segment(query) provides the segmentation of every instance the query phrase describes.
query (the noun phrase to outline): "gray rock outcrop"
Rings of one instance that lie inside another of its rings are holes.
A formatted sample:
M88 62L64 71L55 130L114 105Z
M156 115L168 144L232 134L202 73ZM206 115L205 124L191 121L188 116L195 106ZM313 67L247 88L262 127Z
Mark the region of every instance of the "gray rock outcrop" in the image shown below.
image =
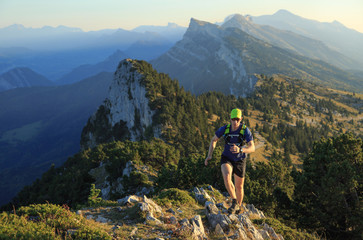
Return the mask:
M161 127L152 126L152 119L155 113L149 106L149 100L147 97L147 90L144 82L145 76L138 68L141 63L135 60L127 59L121 61L114 75L114 78L110 86L108 96L103 105L100 106L95 114L89 119L87 124L83 130L81 138L81 149L93 148L98 144L115 140L119 140L128 139L133 141L141 139L148 129L152 129L154 137L160 137L161 133Z
M243 239L262 240L266 239L283 240L283 237L275 233L274 229L265 224L260 228L256 227L252 222L249 217L251 216L256 219L261 218L265 218L263 212L254 207L251 203L242 209L242 213L238 214L225 214L225 210L222 204L216 204L210 201L205 201L205 211L209 226L211 231L215 233L216 235L225 237L227 239Z

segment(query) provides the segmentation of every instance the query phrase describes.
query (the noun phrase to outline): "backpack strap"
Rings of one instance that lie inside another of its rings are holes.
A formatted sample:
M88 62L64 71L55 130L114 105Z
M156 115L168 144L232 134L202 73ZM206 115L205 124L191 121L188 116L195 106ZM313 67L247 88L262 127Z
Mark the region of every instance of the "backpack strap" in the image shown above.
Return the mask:
M224 134L224 136L230 133L230 125L229 123L226 127Z
M244 138L245 128L246 130L246 126L243 122L243 125L240 131L240 133Z
M224 136L229 134L230 132L230 127L231 127L229 123L226 127L224 134ZM241 128L240 133L243 137L245 132L246 126L244 123Z
M227 145L228 143L228 138L229 140L228 136L230 133L231 124L228 124L226 127L225 131L223 136L226 143ZM245 138L244 140L244 135L246 127L246 126L247 125L243 124L239 133L240 138L241 138L242 142L244 142Z

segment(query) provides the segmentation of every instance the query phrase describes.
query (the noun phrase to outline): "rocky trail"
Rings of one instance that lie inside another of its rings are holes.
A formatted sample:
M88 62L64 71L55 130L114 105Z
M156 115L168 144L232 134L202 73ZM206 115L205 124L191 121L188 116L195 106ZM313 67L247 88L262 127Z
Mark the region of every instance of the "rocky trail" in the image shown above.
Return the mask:
M222 196L220 192L209 185L206 189L194 187L193 194L198 206L192 210L187 206L180 206L162 207L154 201L144 196L131 195L118 200L118 206L95 208L90 208L79 210L78 214L102 224L107 228L113 232L113 239L156 239L160 240L165 239L245 239L256 240L271 239L282 240L283 237L266 224L258 226L252 223L251 219L261 219L265 218L264 214L251 204L247 204L238 214L229 214L227 210L231 202L226 198L218 202L216 196Z

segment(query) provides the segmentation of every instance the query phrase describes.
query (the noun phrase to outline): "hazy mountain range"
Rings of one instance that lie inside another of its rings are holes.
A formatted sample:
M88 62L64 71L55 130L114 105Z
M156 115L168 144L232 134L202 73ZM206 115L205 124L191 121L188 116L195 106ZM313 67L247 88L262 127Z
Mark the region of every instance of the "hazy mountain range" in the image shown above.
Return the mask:
M89 77L93 76L101 72L114 72L118 65L121 59L127 58L127 55L123 52L119 50L115 52L115 53L108 57L103 61L96 64L88 64L82 65L74 69L69 73L65 75L61 78L56 81L59 85L64 84L74 83L86 78Z
M0 29L0 74L16 67L28 67L51 80L54 81L58 80L71 71L81 65L88 64L96 64L111 55L118 50L125 52L130 58L142 58L146 60L156 57L167 50L177 41L181 39L186 29L175 24L168 24L170 25L157 27L151 26L140 26L134 30L114 29L109 29L87 32L82 31L81 29L62 26L57 27L27 28L21 25L13 25ZM141 48L144 54L139 53Z
M9 48L22 47L34 50L35 51L39 50L44 51L49 50L56 51L69 49L86 48L103 48L106 46L123 46L127 47L139 40L145 40L149 41L154 40L161 40L174 42L180 39L185 32L186 28L171 23L166 26L139 26L133 30L115 29L106 29L86 32L78 28L74 28L63 26L54 27L46 26L39 28L27 28L22 25L16 24L4 28L0 28L0 33L1 37L0 42L2 48Z
M299 48L288 49L279 47L265 41L256 38L241 30L248 22L242 16L234 16L225 22L222 26L192 19L188 29L182 40L178 42L166 53L151 62L158 71L167 73L173 78L177 78L186 89L198 94L209 91L220 91L227 94L244 95L252 92L255 83L254 74L284 74L291 77L298 78L336 88L363 91L363 79L321 60L316 60L316 58L324 56L338 56L342 54L329 50L322 44L317 45L313 40L305 38ZM266 31L256 27L253 32L261 38L267 38L268 35L278 37L278 31ZM297 45L302 38L295 36L285 41L286 35L281 34L279 45L285 42L291 42L290 46ZM301 55L306 52L313 55L314 59ZM308 46L316 48L307 52Z
M130 58L149 60L154 59L164 53L178 41L182 39L187 28L170 23L166 26L140 26L132 30L116 29L107 29L85 32L78 28L72 28L64 26L54 27L46 26L42 28L27 28L21 25L13 25L0 29L0 74L17 67L27 67L53 81L59 80L75 68L85 64L97 64L118 50L122 51ZM269 43L295 52L311 58L326 61L336 66L347 70L352 69L363 71L363 34L348 28L337 22L329 23L323 23L297 16L285 10L281 10L272 15L260 16L239 16L247 19L237 27L255 37ZM229 21L235 14L226 18L224 23Z
M258 17L246 18L240 15L231 16L221 25L192 19L188 29L172 24L165 27L151 26L141 26L131 31L120 29L109 29L91 32L84 32L80 29L67 27L30 29L17 24L0 30L0 75L0 79L15 88L19 88L0 92L0 169L2 198L0 204L6 202L23 186L36 178L53 163L59 164L72 154L78 151L81 132L89 117L105 99L113 73L121 60L135 57L150 61L157 70L169 73L172 78L178 79L185 88L196 93L212 90L244 96L252 92L256 82L255 73L262 74L282 73L289 76L344 89L352 89L362 91L362 79L350 73L347 69L354 69L358 76L363 67L359 68L358 58L344 53L342 48L333 48L324 41L311 33L310 36L295 33L273 27L258 25ZM363 34L339 25L339 29L344 28L344 34L350 33L360 38ZM295 18L309 25L317 23L291 14L294 18L288 20L292 24ZM60 86L31 87L40 83L47 85L53 83ZM322 28L334 29L335 23L321 25ZM343 39L336 30L336 39ZM265 17L281 17L279 14ZM356 46L358 54L360 48Z
M256 24L253 17L247 16L246 17L236 14L227 19L221 26L225 28L231 27L238 28L252 36L278 47L285 49L297 54L314 59L324 61L340 68L348 70L353 69L362 69L362 62L349 58L350 54L346 55L329 47L321 40L316 40L314 37L296 33L289 30L282 30L276 27L265 25Z
M304 18L293 14L285 10L279 10L274 14L255 17L252 17L253 22L258 24L269 25L279 29L286 30L321 41L329 47L351 58L359 61L362 69L363 63L363 33L357 31L346 27L338 21L335 21L331 23L321 22Z

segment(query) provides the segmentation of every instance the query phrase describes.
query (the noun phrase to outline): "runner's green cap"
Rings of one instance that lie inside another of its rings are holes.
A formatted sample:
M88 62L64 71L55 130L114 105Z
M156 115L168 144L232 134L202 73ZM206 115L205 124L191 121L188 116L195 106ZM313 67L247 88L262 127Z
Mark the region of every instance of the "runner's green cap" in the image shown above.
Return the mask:
M231 119L235 118L239 118L239 120L242 116L242 113L240 109L236 108L232 110L231 113Z

